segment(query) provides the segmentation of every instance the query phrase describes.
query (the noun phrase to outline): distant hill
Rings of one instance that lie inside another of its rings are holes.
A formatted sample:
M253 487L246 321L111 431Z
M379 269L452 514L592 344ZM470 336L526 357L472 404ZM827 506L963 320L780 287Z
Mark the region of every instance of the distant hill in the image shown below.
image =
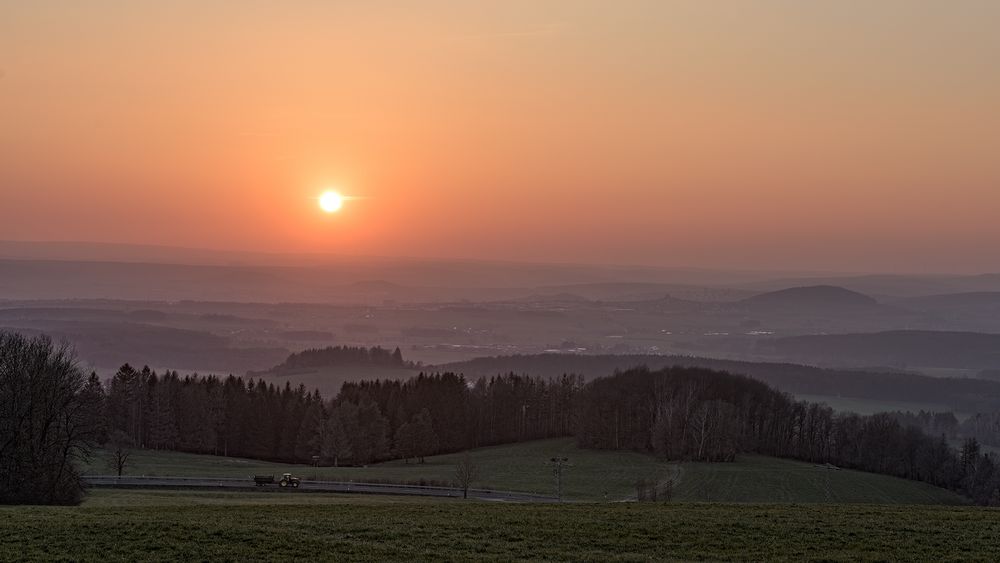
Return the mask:
M260 378L280 384L287 381L294 385L303 384L309 389L318 389L326 397L335 397L344 383L351 381L383 379L405 379L417 374L420 368L419 364L404 360L398 347L392 351L380 347L364 348L366 347L331 346L326 348L306 350L289 355L283 362L268 370L247 372L247 377Z
M557 294L570 295L590 301L621 302L634 302L660 299L667 295L682 299L701 302L734 301L750 296L753 292L729 288L692 285L687 284L619 282L620 283L594 283L541 287L537 288L538 295L553 295Z
M290 354L283 362L264 372L273 375L290 375L319 368L325 368L347 366L365 366L402 369L414 369L419 367L412 362L405 361L399 348L392 351L381 347L328 346L324 348L313 348Z
M589 299L576 294L564 292L547 294L546 293L534 294L521 298L512 300L516 302L529 303L571 303L576 304L589 302Z
M882 365L896 367L921 367L979 369L1000 368L1000 334L991 334L970 332L910 331L905 330L871 333L796 336L776 339L766 344L769 349L782 357L792 358L836 365L843 365L848 361L853 365Z
M263 365L272 364L289 353L285 348L236 346L227 338L206 332L132 322L87 320L26 320L4 319L0 316L0 330L32 335L46 333L57 342L64 341L70 343L84 366L109 370L114 370L126 363L178 370L213 372L222 374L237 373Z
M511 372L546 377L557 377L565 373L580 374L587 378L597 377L639 366L647 366L654 370L672 366L699 367L747 375L771 385L780 390L799 395L817 395L850 397L880 401L944 405L958 412L986 412L1000 409L1000 382L965 378L938 378L898 371L867 371L844 369L830 369L798 364L738 361L682 356L644 355L584 355L548 353L544 354L485 357L437 366L434 370L458 372L471 379Z
M880 274L853 276L840 276L780 278L762 282L752 282L741 285L745 288L763 290L772 290L805 285L829 285L841 287L871 295L902 298L955 293L1000 291L1000 273L975 275L896 275Z
M879 303L873 298L866 295L837 286L823 285L796 287L760 294L743 300L739 303L753 310L791 311L800 312L827 309L835 310L854 309L872 309L878 307Z

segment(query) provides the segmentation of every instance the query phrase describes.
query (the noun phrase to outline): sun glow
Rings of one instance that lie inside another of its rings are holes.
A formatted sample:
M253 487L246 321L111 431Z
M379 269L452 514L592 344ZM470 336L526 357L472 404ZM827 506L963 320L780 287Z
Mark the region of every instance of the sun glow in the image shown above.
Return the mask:
M322 210L327 213L334 213L338 211L342 208L344 199L338 192L330 190L323 192L319 198L319 205Z

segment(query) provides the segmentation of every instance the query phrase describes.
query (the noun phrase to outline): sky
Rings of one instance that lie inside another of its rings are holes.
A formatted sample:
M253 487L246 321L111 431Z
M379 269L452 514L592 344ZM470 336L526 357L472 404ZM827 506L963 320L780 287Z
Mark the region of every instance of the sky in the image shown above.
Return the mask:
M489 3L454 0L271 1L0 0L0 240L121 242L251 251L629 264L688 267L894 272L1000 272L1000 33L1000 1L833 1L509 0ZM316 198L328 186L352 197L337 214L321 213Z

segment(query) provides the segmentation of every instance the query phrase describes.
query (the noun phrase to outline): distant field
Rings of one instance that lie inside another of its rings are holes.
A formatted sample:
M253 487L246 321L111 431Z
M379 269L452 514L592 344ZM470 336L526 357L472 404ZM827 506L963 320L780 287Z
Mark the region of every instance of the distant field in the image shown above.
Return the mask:
M755 456L745 456L732 463L667 463L652 456L631 452L614 452L578 449L572 439L553 439L473 450L472 455L483 474L476 487L550 494L556 493L553 469L548 462L551 457L568 457L570 465L563 474L564 498L576 500L622 500L636 497L635 484L638 479L677 480L674 498L679 501L910 503L917 504L961 504L963 499L953 493L913 481L849 470L829 470L806 463ZM396 461L365 467L340 468L277 464L234 458L143 450L134 452L128 475L168 476L247 477L255 473L276 474L286 471L312 479L347 481L452 482L454 467L462 453L428 457L425 464L406 464ZM98 452L86 472L105 475L109 472Z
M584 561L694 560L740 561L867 560L995 560L1000 530L1000 510L965 507L903 507L860 505L760 505L621 503L545 505L488 503L475 501L374 503L356 498L350 502L241 504L239 500L221 505L175 502L136 506L135 498L116 499L117 493L106 493L105 502L75 508L0 507L0 560L201 560L224 561L269 560L406 561L542 559Z

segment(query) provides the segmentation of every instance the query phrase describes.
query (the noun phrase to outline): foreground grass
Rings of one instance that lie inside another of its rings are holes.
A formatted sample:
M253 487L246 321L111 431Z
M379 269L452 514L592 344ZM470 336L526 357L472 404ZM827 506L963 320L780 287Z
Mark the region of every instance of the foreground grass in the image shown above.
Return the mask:
M248 505L237 502L219 505L171 503L135 506L112 495L95 504L74 508L0 508L0 559L51 560L364 560L505 560L528 559L573 560L907 560L936 561L966 559L995 560L1000 536L1000 511L967 507L901 507L866 505L762 505L613 503L548 505L473 502L331 503Z
M470 452L482 473L476 487L532 492L551 495L555 493L555 478L548 460L553 457L568 457L571 463L563 475L564 498L576 500L621 500L635 497L635 482L640 479L676 480L674 501L772 502L908 503L917 504L963 504L962 498L945 490L917 482L857 471L832 471L806 463L756 456L745 456L733 463L667 463L652 456L631 452L619 452L579 449L572 439L555 439L477 449ZM345 481L452 482L455 468L463 453L428 457L423 465L396 461L365 467L340 468L277 464L236 458L141 450L134 453L126 474L152 476L247 477L253 473L276 474L286 471L308 478ZM99 453L86 470L90 473L108 473Z

